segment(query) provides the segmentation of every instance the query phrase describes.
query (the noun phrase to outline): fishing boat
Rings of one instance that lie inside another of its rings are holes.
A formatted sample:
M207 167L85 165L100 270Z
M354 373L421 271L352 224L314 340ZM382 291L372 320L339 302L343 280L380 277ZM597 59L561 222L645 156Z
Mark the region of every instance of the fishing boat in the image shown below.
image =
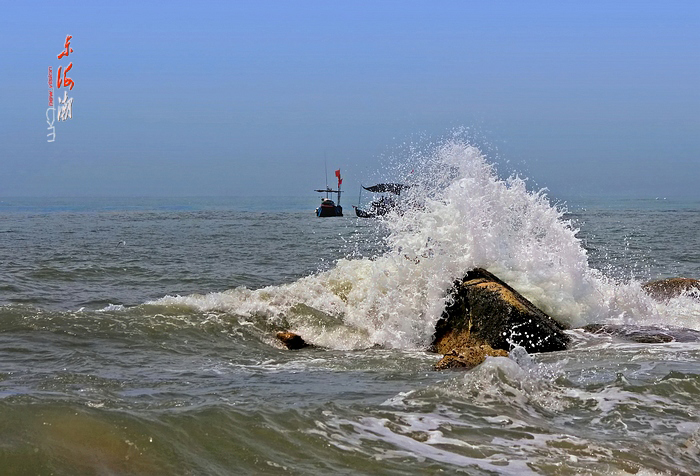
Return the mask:
M325 198L321 198L321 204L316 210L316 215L319 217L328 217L343 216L342 209L340 205L341 188L342 180L340 173L340 168L334 172L338 180L337 190L333 190L330 186L326 185L326 189L317 189L314 191L326 194ZM337 194L337 203L333 201L329 196L334 193Z
M403 189L407 189L409 185L394 183L381 183L368 187L362 186L358 203L361 201L361 193L362 189L375 193L387 193L387 195L383 195L373 200L366 209L362 209L357 206L352 206L355 210L356 215L361 218L373 218L383 216L395 209L398 205L398 197Z

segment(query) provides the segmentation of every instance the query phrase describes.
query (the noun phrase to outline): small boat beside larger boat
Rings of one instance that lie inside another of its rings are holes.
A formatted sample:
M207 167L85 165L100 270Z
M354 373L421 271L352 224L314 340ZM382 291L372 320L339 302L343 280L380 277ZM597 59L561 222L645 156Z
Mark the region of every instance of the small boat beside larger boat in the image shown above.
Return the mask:
M359 206L355 206L355 212L358 217L365 218L373 218L383 216L395 209L398 205L398 200L394 195L399 196L402 190L407 189L409 185L394 183L382 183L367 187L361 186L364 189L374 193L387 193L390 195L383 195L375 199L364 209L359 208Z

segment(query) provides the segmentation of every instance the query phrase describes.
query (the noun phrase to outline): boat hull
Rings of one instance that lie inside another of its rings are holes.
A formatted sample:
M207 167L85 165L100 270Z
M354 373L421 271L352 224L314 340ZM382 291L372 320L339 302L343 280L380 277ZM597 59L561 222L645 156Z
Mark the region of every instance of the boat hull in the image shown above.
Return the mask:
M325 205L320 205L316 210L316 215L319 217L330 217L343 216L342 209L341 205L335 205L331 206Z
M355 207L355 212L357 217L364 218L373 218L377 216L376 214L373 214L357 207Z

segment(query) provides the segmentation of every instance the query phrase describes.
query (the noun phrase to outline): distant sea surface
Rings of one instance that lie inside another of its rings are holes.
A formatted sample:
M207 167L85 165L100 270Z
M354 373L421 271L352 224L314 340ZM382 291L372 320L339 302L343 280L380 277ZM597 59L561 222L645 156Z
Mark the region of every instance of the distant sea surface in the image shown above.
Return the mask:
M685 295L661 304L648 297L639 285L647 280L679 276L700 278L700 203L696 201L602 199L569 201L563 214L546 198L495 177L478 153L465 148L441 152L445 159L467 164L414 210L382 220L356 219L349 203L344 203L346 217L321 219L313 215L318 198L200 198L0 199L0 474L22 475L439 474L697 474L700 469L700 342L641 344L574 329L589 322L700 330L699 296ZM425 351L451 281L472 266L486 266L551 314L570 324L574 345L565 352L531 355L515 348L510 357L492 358L471 371L433 371L438 356ZM274 338L279 330L294 330L317 347L296 351L285 350Z
M98 309L111 304L133 306L167 295L209 293L241 286L252 288L282 284L327 268L342 256L372 256L385 249L380 237L386 232L372 221L356 219L352 206L345 204L344 217L338 220L318 220L314 213L318 200L312 197L96 198L0 198L0 250L5 272L0 278L0 298L3 303L28 304L63 310L85 308ZM616 277L646 280L683 276L700 278L700 201L609 198L579 198L561 202L589 254L591 266Z

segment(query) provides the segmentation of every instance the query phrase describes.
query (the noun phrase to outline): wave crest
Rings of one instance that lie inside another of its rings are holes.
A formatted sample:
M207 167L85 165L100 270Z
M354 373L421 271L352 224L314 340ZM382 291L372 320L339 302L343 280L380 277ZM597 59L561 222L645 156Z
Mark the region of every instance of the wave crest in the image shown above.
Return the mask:
M380 223L389 231L384 239L387 251L374 258L340 259L332 269L309 276L292 283L255 290L242 288L203 296L165 297L158 302L165 304L185 304L204 310L216 309L243 315L260 315L300 333L309 342L334 348L360 348L375 345L397 348L424 348L429 342L445 303L446 293L454 281L475 267L484 267L499 276L553 317L571 326L597 322L652 322L696 327L700 320L700 308L679 310L653 301L636 282L618 283L589 266L587 253L576 235L578 230L564 216L564 210L551 204L544 190L528 191L526 181L516 175L502 180L481 151L464 139L454 137L410 157L412 171L404 179L413 186L402 194L402 207L385 217Z

